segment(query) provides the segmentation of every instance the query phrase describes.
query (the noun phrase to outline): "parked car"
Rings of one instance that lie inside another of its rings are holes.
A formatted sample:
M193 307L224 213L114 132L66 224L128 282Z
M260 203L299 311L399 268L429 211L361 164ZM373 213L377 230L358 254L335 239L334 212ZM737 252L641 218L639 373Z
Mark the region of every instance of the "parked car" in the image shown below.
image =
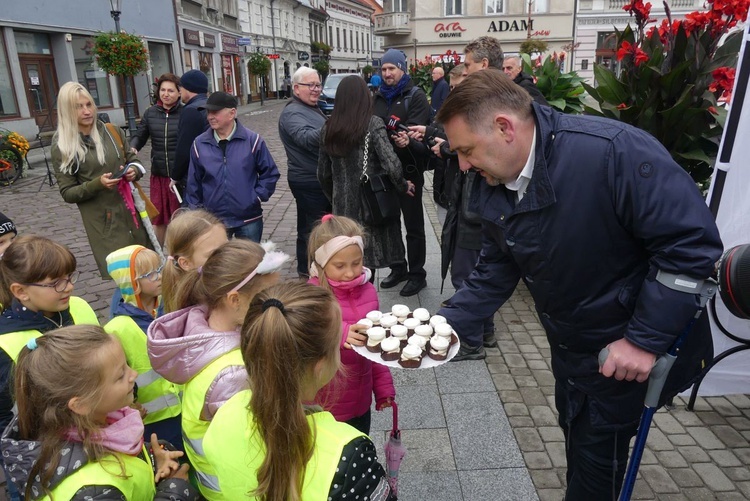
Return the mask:
M321 93L318 99L318 106L322 112L328 115L332 113L334 106L336 91L337 88L342 79L349 76L356 75L355 73L340 73L338 74L329 74L325 80L323 86Z

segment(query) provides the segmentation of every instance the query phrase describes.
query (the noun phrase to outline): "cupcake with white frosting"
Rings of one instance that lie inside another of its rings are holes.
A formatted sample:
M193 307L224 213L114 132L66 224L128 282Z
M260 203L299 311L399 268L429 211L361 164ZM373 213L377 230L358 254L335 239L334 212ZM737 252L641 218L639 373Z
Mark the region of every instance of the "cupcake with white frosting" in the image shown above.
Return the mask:
M417 319L423 324L429 323L430 315L429 311L425 308L416 308L412 313L412 317Z
M417 327L421 326L421 322L418 319L414 318L406 318L403 322L403 326L407 328L408 330L408 336L410 336L414 334L416 327Z
M446 318L440 315L434 315L430 318L429 322L429 326L430 324L434 329L437 325L441 324L445 324L446 322Z
M407 344L401 353L401 356L399 362L400 365L405 368L418 368L421 364L423 353L422 349L415 345L411 344Z
M427 342L429 338L421 337L423 336L413 335L408 340L407 345L414 345L419 347L422 351L426 351Z
M387 330L394 326L394 325L398 324L398 320L394 315L390 314L385 314L381 317L380 322L380 324L383 328Z
M401 345L399 340L394 337L387 337L380 343L381 355L382 359L386 361L394 361L400 358Z
M451 345L456 343L458 340L451 326L445 323L441 324L435 326L435 336L443 337L447 339Z
M385 339L386 335L385 329L381 327L372 327L366 331L368 338L366 345L368 351L376 353L381 351L380 344Z
M397 304L392 306L392 314L397 317L399 322L403 323L405 319L409 316L411 312L408 306L401 304Z
M442 361L446 359L448 354L449 346L450 346L449 339L442 336L436 336L438 335L432 337L430 341L430 345L429 349L427 353L430 358L437 361Z
M372 322L374 326L376 326L380 324L380 320L382 316L382 312L381 312L377 310L372 310L374 311L371 311L366 314L366 318Z
M390 332L391 337L398 339L402 347L406 346L408 338L408 329L402 325L398 324L391 327Z
M417 336L425 338L426 342L432 336L433 332L433 328L428 325L420 325L415 327L414 332L415 336L411 336L413 337Z

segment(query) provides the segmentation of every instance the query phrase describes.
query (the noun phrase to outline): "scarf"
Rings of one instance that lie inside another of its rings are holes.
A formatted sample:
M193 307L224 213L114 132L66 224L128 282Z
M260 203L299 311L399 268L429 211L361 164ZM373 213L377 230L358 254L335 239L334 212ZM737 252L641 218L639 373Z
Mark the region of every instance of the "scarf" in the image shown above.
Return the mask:
M405 73L399 82L395 86L391 87L386 85L385 82L382 83L379 89L380 94L385 98L387 103L390 109L391 103L396 96L401 94L404 89L411 81L410 76Z
M353 289L360 286L365 284L371 279L372 273L370 269L366 267L363 267L363 271L361 275L349 281L337 281L328 279L328 283L333 289L348 290Z
M125 407L107 414L106 418L107 426L98 430L93 438L106 449L113 451L135 456L142 452L144 440L144 426L139 412L129 407ZM67 440L81 443L82 441L77 429L69 429L65 435Z

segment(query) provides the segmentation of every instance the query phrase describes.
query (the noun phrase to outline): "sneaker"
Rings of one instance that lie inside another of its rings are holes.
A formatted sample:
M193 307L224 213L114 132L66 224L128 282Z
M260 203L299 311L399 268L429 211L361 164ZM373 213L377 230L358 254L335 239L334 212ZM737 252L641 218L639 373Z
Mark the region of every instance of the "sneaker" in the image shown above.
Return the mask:
M493 331L483 333L483 346L486 348L494 348L498 347L498 343L494 331Z
M391 271L391 273L384 279L380 282L380 287L383 289L387 289L392 288L408 279L407 273L403 272Z
M426 287L426 280L423 279L419 280L409 280L400 292L400 295L406 297L413 296Z
M474 360L481 360L486 358L486 353L483 346L473 347L466 344L462 344L459 349L458 353L449 361L453 362L455 361Z

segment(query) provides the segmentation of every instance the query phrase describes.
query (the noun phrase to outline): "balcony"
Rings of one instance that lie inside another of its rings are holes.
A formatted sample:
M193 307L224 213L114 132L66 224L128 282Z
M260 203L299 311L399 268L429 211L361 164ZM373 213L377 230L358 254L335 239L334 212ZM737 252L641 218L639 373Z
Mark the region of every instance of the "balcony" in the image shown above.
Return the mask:
M672 0L668 2L671 10L684 10L701 9L703 5L703 0ZM608 4L609 10L622 10L626 4L630 3L630 0L608 0ZM657 1L657 10L661 4ZM591 2L581 2L584 3L593 3ZM584 10L583 5L580 9ZM595 4L598 2L592 2Z
M409 35L411 32L411 28L409 23L410 15L406 12L395 12L391 13L381 14L375 16L375 22L374 35Z

